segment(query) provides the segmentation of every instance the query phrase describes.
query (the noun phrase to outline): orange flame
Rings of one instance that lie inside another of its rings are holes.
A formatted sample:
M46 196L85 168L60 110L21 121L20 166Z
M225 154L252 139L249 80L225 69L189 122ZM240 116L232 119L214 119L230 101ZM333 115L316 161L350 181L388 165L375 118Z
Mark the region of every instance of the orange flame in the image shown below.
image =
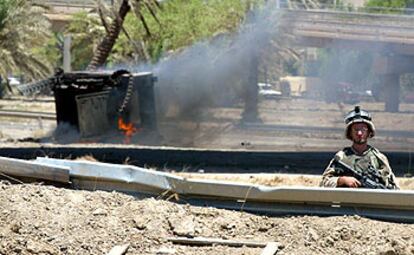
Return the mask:
M133 123L125 123L123 119L120 116L118 119L118 129L124 132L125 137L124 142L124 143L129 144L132 136L138 131L138 129L134 127Z

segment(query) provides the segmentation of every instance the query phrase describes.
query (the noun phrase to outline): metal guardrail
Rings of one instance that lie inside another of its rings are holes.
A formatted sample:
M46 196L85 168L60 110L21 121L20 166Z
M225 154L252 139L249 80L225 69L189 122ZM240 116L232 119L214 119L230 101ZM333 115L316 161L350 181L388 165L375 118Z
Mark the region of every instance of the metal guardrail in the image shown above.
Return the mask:
M44 165L69 168L69 175L73 184L74 188L90 190L105 190L110 191L115 190L137 195L145 194L155 196L176 194L186 201L196 204L232 209L277 215L284 214L326 215L358 215L392 221L414 223L414 191L398 190L349 189L345 188L276 187L209 180L187 179L172 174L126 165L119 165L86 161L76 161L45 158L39 158L34 162Z
M52 120L56 120L56 115L55 113L35 112L20 111L8 110L0 110L0 117L11 117L22 118L39 119Z
M16 86L18 92L25 96L35 95L36 94L44 90L51 90L52 84L53 81L50 79L43 79L45 80L41 80L25 84L21 84Z
M46 180L61 183L69 183L69 168L37 163L24 160L10 158L4 157L0 157L0 176L4 177L10 175L22 177L26 177L30 178Z

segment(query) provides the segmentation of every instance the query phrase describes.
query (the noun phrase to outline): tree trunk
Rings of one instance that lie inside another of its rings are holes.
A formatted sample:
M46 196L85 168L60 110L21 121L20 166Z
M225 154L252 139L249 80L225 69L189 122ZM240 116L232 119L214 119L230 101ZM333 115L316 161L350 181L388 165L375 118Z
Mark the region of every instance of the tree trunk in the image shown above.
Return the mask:
M130 6L129 5L128 0L123 0L121 4L120 8L118 12L118 15L109 26L108 32L96 49L92 58L91 62L87 65L87 70L95 70L99 67L103 65L106 61L120 33L125 18L127 14L130 10Z

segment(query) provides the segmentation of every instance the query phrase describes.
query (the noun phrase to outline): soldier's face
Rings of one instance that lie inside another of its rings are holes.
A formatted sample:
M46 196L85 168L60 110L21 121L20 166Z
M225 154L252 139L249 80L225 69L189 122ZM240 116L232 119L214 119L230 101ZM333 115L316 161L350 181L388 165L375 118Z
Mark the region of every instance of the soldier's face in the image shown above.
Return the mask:
M367 140L370 134L370 131L367 124L365 123L356 123L351 126L351 137L353 142L357 144L362 144L367 143Z

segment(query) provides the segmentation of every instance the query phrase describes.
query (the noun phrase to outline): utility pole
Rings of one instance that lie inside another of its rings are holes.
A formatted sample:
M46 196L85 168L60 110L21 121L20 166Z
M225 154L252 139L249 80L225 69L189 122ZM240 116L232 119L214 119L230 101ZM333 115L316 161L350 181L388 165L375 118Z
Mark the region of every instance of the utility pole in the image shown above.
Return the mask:
M64 36L63 53L63 68L64 72L70 72L71 70L71 35L66 35Z

